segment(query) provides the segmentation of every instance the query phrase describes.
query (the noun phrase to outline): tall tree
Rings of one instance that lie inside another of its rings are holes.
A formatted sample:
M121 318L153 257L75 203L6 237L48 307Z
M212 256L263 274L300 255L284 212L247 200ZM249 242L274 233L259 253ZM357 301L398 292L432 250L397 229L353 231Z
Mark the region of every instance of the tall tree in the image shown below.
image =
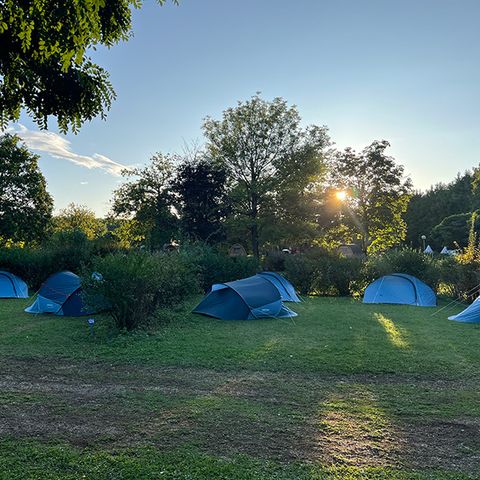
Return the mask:
M226 170L220 165L215 164L201 155L194 158L185 160L177 166L175 180L173 184L173 190L178 196L178 202L177 206L180 216L180 222L183 233L189 237L207 242L215 242L221 239L224 233L224 221L229 209L226 191Z
M70 127L76 132L83 122L100 115L103 119L115 96L108 73L93 62L87 53L99 45L109 47L131 36L131 10L142 5L140 0L110 0L106 1L56 0L2 0L0 7L0 129L9 121L18 119L22 108L26 108L41 128L46 128L48 115L57 117L59 128L65 132ZM157 0L162 5L166 0Z
M158 153L151 158L150 164L144 167L131 170L126 170L122 173L129 180L118 188L114 193L112 213L122 219L135 220L129 224L134 226L138 230L130 235L137 238L143 237L151 248L160 248L166 243L170 242L176 233L178 220L174 210L174 200L171 189L174 172L174 158Z
M404 167L395 163L394 159L384 152L391 145L385 140L374 142L359 153L349 148L335 156L332 168L332 176L336 187L349 193L343 200L348 208L352 226L360 236L365 250L373 251L386 249L399 243L405 239L406 231L406 224L403 217L407 208L412 186L409 179L404 178Z
M38 166L38 156L31 153L25 145L20 142L20 138L14 135L6 134L0 137L0 244L11 242L28 242L37 241L42 239L50 222L53 205L53 201L46 188L46 181Z
M274 215L276 202L281 191L304 174L305 178L320 173L323 152L329 141L325 127L312 126L306 129L300 128L300 117L296 108L288 105L284 99L278 97L269 102L256 95L247 101L238 103L237 107L224 110L222 120L206 119L203 126L207 141L207 151L212 159L225 167L228 176L231 198L239 221L245 223L249 231L252 249L255 256L259 256L259 232L263 218ZM313 167L307 176L304 170Z
M106 232L106 226L103 220L96 218L95 212L84 205L78 205L71 203L64 209L60 210L59 214L53 218L53 223L55 231L82 231L85 235L87 239L94 239L103 236Z
M442 236L437 235L439 231L444 231L445 226L449 231L450 225L454 228L455 221L450 220L443 224L447 217L460 215L466 213L470 214L474 210L480 208L479 195L475 180L476 173L467 172L458 176L452 182L445 184L441 183L433 186L425 192L416 192L412 197L405 216L408 227L406 240L411 246L418 247L422 245L421 236L426 235L428 239L441 241ZM433 236L433 230L439 227ZM443 241L452 236L447 235ZM459 236L456 241L464 236Z

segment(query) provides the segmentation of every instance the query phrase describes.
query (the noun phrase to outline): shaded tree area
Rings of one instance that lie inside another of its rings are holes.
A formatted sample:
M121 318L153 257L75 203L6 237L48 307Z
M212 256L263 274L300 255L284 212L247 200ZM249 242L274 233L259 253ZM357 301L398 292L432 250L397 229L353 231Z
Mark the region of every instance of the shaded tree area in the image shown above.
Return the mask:
M425 234L428 243L432 243L435 248L441 248L445 245L453 249L456 245L465 246L468 240L468 235L471 212L480 208L478 183L476 179L479 174L476 168L473 173L469 172L458 176L451 182L447 184L437 184L424 193L416 192L411 199L405 215L405 219L408 225L406 240L407 244L414 247L421 247L422 243L421 236Z
M53 200L47 190L47 185L45 179L38 166L39 157L29 151L27 147L20 142L20 138L14 135L6 134L0 137L0 245L38 242L44 239L50 222L53 208Z
M128 180L116 190L113 195L112 212L114 216L124 221L123 226L130 229L129 236L133 239L145 240L148 246L155 249L162 248L164 244L168 243L176 236L178 224L178 218L174 210L174 195L172 191L172 185L174 177L174 167L175 157L158 153L151 158L150 164L144 167L130 170L124 170L123 174Z
M213 161L223 166L226 171L233 211L234 226L239 236L242 231L248 231L251 249L257 258L260 253L260 246L265 236L274 239L276 235L273 228L266 232L266 225L273 227L295 223L303 217L310 215L310 210L305 207L305 199L313 189L323 170L324 152L329 143L326 127L313 126L301 129L299 114L296 107L288 105L283 98L275 98L271 103L256 95L247 101L238 103L236 107L225 110L220 120L207 118L203 127L207 142L207 151Z
M105 250L143 247L150 250L160 250L173 242L205 242L225 250L234 243L240 243L257 258L269 251L290 247L301 250L320 245L333 249L343 242L361 242L365 250L372 252L385 250L403 243L406 229L404 215L410 196L411 183L404 175L404 168L387 154L388 141L376 141L358 153L349 148L342 152L333 150L326 126L303 126L298 110L280 97L268 102L258 94L225 110L219 119L207 118L204 123L205 143L204 148L181 155L156 153L145 166L123 170L124 182L114 191L109 216L100 220L86 206L71 204L52 219L47 215L41 230L34 237L23 233L14 237L28 242L52 232L59 243L82 238L96 249ZM337 196L340 190L345 192L344 199Z
M410 179L404 177L404 167L397 164L393 158L385 153L390 144L384 140L374 142L358 153L349 148L334 155L331 167L332 187L342 194L335 197L335 190L326 196L326 214L334 215L326 229L332 229L339 236L343 236L344 241L353 241L360 238L364 251L375 251L384 250L400 244L405 239L407 226L403 216L407 208L412 187ZM331 205L336 198L338 205L336 211Z
M225 169L220 165L212 163L210 159L201 154L197 158L185 159L177 166L175 179L172 186L173 192L177 195L176 208L180 218L180 229L183 236L194 241L200 240L209 243L216 243L225 239L225 221L231 210L227 190L227 174Z

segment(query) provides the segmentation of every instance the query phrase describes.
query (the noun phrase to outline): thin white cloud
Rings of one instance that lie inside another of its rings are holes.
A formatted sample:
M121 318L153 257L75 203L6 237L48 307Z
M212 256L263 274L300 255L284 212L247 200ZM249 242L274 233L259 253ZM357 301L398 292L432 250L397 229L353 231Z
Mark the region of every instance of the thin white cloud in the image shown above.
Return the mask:
M117 162L103 155L96 153L90 156L78 154L72 151L71 142L64 137L54 132L30 130L22 125L18 125L18 128L14 128L8 129L13 133L19 135L29 148L38 152L45 153L55 158L69 161L77 165L90 169L100 169L114 176L120 176L122 170L128 167Z
M86 185L90 182L86 181L81 181L80 184L82 185Z

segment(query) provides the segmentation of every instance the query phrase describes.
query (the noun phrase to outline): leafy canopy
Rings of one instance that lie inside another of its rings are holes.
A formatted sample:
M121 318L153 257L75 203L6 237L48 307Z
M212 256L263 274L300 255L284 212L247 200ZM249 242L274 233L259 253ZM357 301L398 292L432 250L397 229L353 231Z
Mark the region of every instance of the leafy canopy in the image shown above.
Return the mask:
M46 188L46 182L38 166L38 156L30 152L26 146L20 143L20 139L14 135L6 134L0 137L0 244L17 243L27 243L41 240L44 236L50 221L53 207L53 200Z
M91 240L93 239L102 237L106 232L106 226L103 220L96 218L95 212L84 205L76 205L75 203L71 203L64 209L60 210L59 214L53 218L54 231L65 231L70 232L79 231L83 232L87 239Z
M295 106L289 106L283 98L276 98L270 102L263 99L257 94L250 99L224 111L222 119L218 120L207 118L203 127L207 142L207 151L214 162L221 164L226 169L229 188L229 194L235 210L236 223L242 223L249 232L253 252L258 258L260 231L266 220L273 217L282 210L285 218L285 208L290 205L290 212L294 215L296 203L288 203L289 196L302 196L311 184L315 182L322 171L323 159L323 152L329 141L325 127L312 126L304 129L300 125L300 116Z
M41 128L47 128L48 115L55 116L61 131L66 132L70 127L75 133L84 122L100 115L103 119L116 96L106 71L91 60L89 52L99 46L110 47L131 36L131 9L141 7L141 0L23 0L3 0L0 5L0 128L5 127L8 121L18 120L22 108L26 108ZM161 5L167 0L157 0Z
M158 153L151 158L151 163L144 167L131 170L124 170L123 174L128 180L114 191L112 210L113 216L129 221L128 225L135 230L129 236L144 239L151 248L160 248L173 239L177 229L177 217L174 211L174 198L172 190L172 184L174 173L174 157Z
M332 176L336 187L348 192L345 201L347 209L344 213L343 220L352 230L356 231L362 240L364 248L370 251L385 250L404 241L406 233L406 224L403 217L408 205L411 189L411 180L404 178L404 167L395 163L394 159L390 156L386 155L385 151L390 145L386 140L374 142L358 154L350 148L336 154L332 167Z
M225 219L230 210L226 186L226 171L222 166L214 164L202 154L192 159L185 158L177 167L173 186L173 190L177 197L176 207L180 216L181 230L186 237L195 240L200 240L211 243L223 239Z

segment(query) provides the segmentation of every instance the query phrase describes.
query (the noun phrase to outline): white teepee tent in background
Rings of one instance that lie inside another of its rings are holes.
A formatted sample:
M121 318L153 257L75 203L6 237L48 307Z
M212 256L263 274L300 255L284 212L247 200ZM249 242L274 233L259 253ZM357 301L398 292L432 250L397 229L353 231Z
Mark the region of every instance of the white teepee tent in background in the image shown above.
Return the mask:
M445 245L442 250L441 249L440 254L449 255L449 251Z
M427 245L427 246L424 251L425 254L433 254L434 252L432 248L429 246L431 245Z

